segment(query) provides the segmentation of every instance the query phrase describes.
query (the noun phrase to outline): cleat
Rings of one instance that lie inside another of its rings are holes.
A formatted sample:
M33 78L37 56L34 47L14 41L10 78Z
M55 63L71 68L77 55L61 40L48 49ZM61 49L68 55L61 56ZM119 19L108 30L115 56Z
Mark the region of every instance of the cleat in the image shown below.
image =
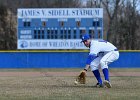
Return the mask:
M102 88L104 87L103 84L98 83L93 87Z
M110 82L106 80L102 83L108 88L111 88L112 86Z

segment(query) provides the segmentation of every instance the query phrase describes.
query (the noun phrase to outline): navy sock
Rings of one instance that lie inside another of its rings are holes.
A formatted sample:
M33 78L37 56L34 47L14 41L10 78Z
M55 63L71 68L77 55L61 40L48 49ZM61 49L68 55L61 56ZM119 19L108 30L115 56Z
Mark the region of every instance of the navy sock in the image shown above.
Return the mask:
M105 68L102 70L104 75L105 80L109 81L109 73L108 68Z
M100 75L99 70L94 70L93 73L97 80L99 84L102 84L102 80Z

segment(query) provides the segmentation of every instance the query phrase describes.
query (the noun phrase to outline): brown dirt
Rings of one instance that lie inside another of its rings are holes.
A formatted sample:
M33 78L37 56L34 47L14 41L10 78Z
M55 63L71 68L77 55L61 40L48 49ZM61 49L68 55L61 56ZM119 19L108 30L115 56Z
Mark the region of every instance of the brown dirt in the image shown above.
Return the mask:
M46 77L55 76L78 76L79 72L0 72L0 76L48 76ZM110 72L110 76L140 76L140 72ZM88 72L87 75L88 76L93 76L92 72ZM102 73L101 74L102 76Z

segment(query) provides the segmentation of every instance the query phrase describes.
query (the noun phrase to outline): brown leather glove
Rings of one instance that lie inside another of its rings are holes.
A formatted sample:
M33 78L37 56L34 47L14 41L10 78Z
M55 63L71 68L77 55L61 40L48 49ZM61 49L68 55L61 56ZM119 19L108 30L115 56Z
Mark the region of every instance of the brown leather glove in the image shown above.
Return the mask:
M86 82L86 71L84 70L82 70L76 79L76 81L80 84L85 84Z

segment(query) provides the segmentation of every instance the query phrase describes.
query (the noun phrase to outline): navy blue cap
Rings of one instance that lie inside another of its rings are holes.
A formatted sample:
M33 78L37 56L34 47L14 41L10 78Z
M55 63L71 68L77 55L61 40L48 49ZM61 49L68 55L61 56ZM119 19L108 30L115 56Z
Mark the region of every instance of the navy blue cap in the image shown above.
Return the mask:
M90 38L89 34L84 34L82 37L82 41L81 42L85 41L86 40L90 39Z

